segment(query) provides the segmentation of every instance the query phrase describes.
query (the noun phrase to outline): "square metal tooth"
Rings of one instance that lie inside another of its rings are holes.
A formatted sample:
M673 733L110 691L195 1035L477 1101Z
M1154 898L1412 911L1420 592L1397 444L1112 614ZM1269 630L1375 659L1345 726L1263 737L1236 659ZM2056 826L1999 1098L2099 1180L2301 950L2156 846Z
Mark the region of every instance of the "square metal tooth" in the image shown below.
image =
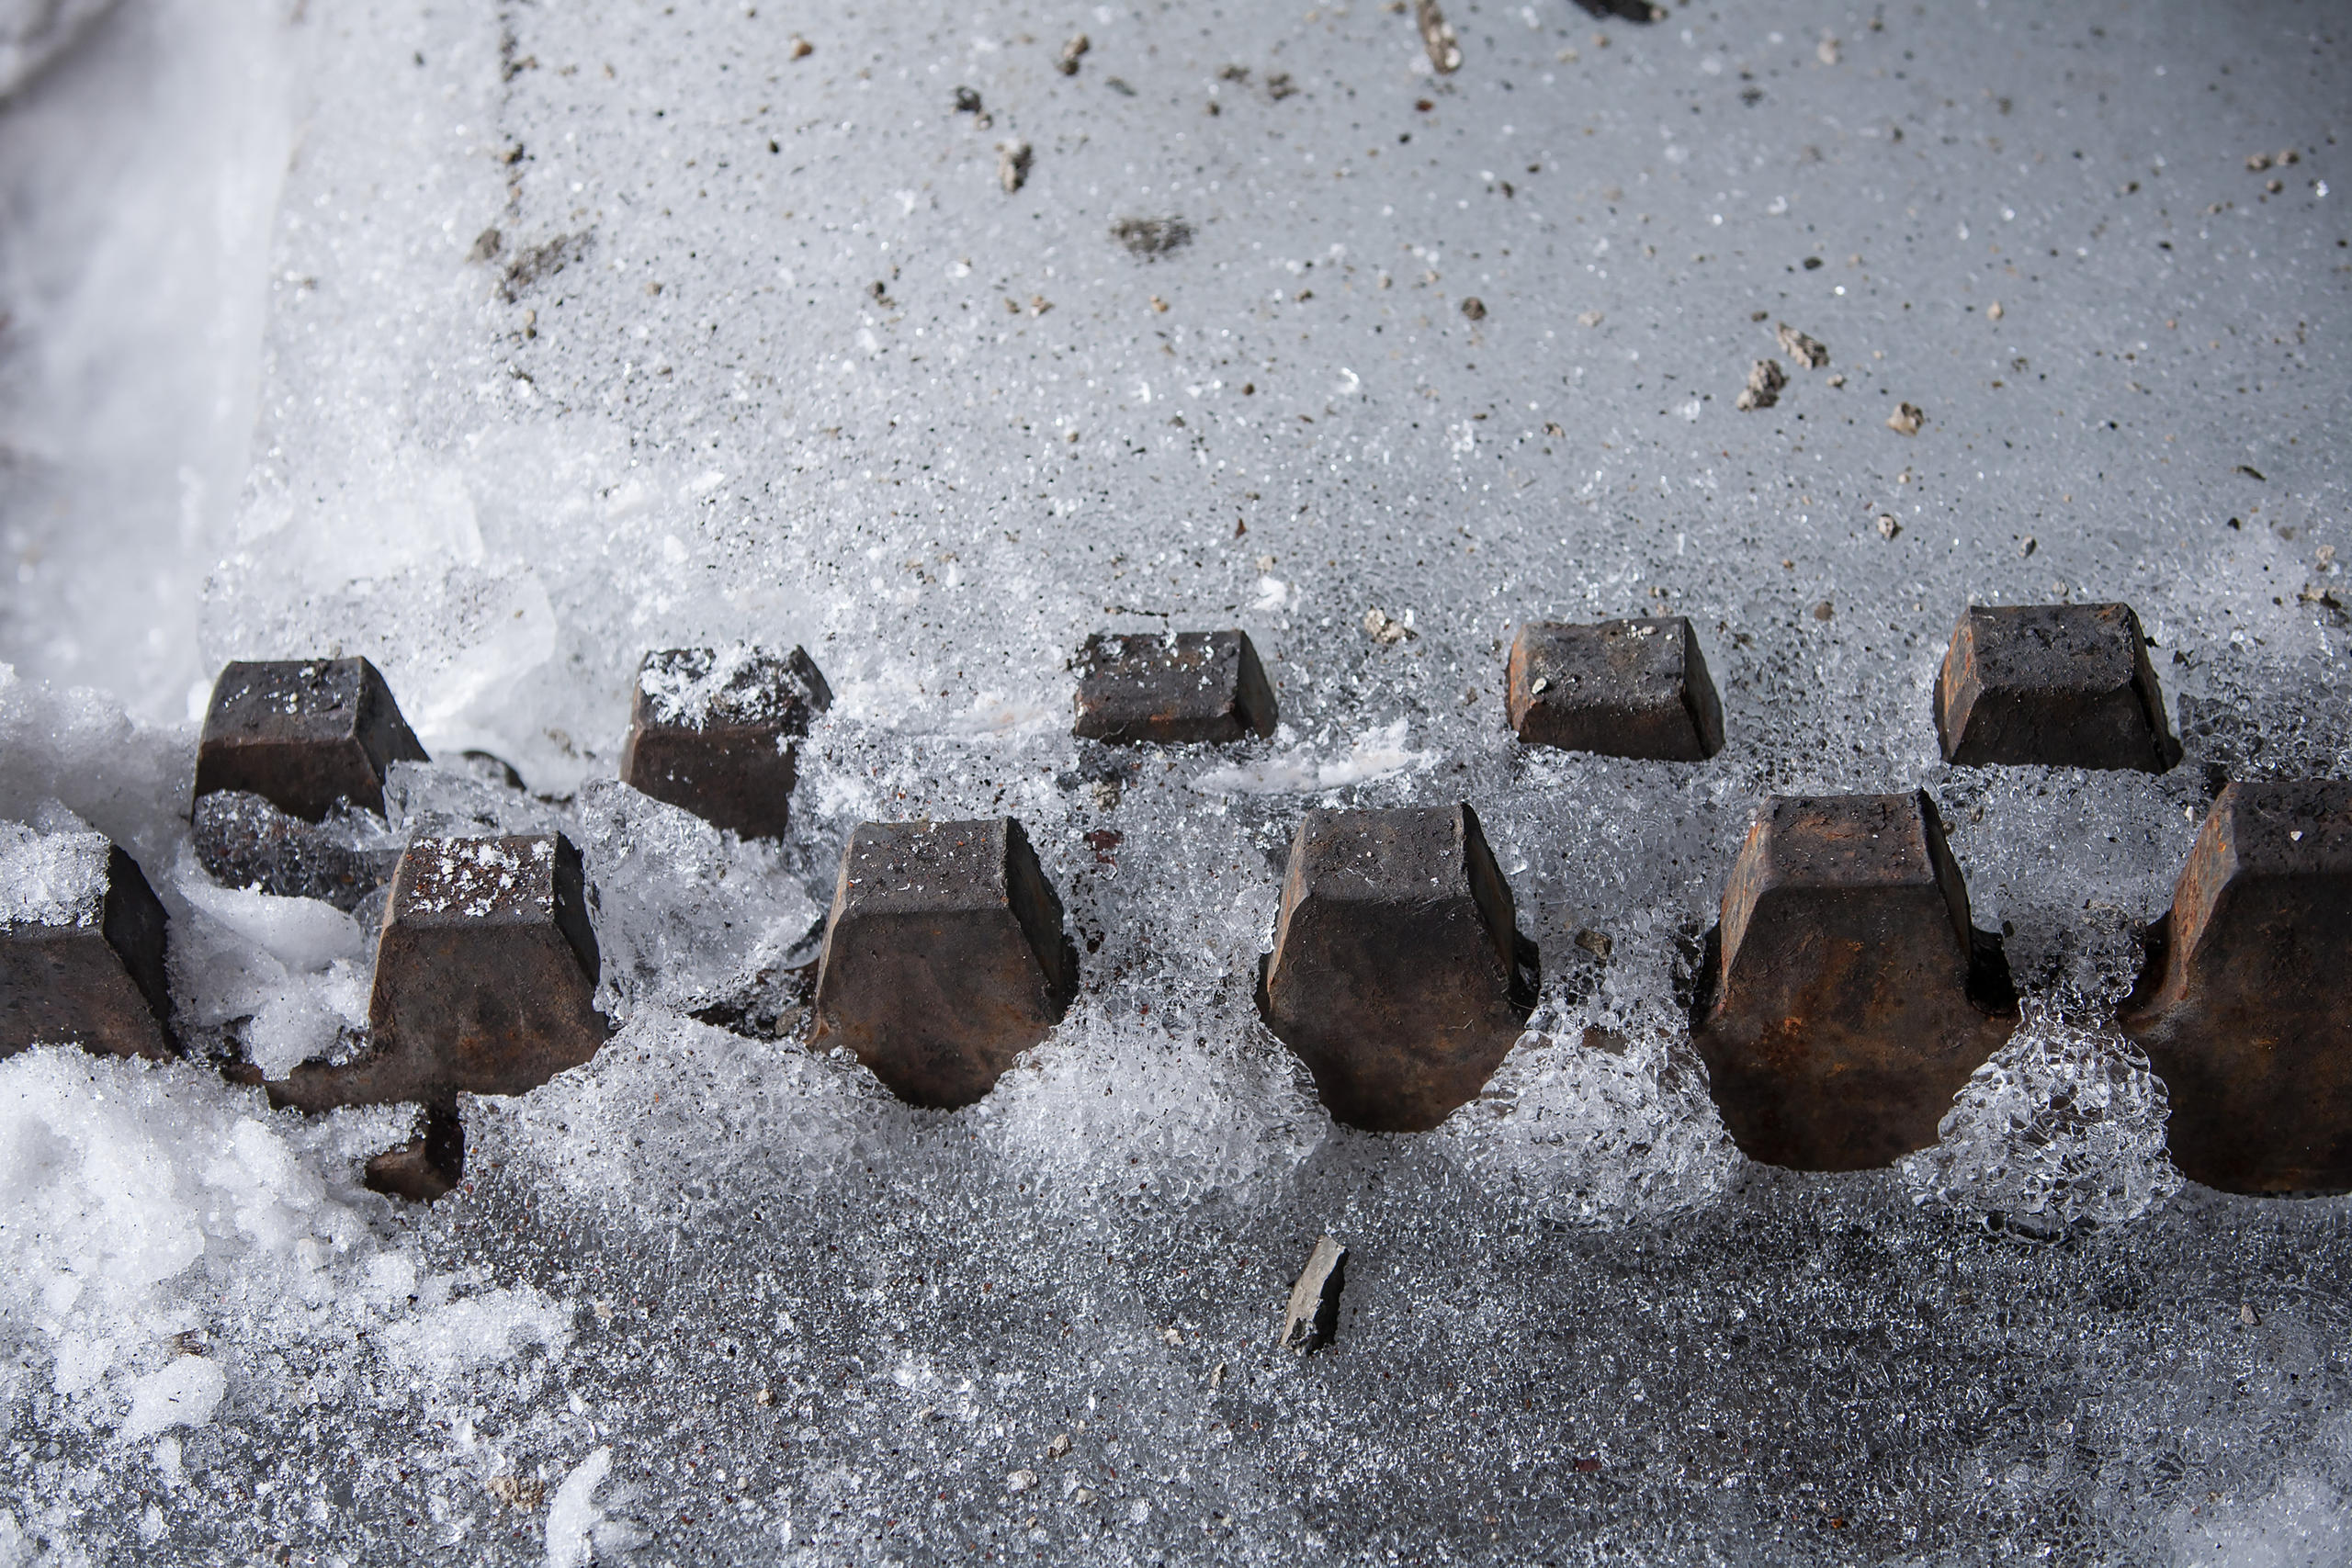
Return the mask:
M11 867L11 887L0 899L0 1058L38 1043L78 1043L94 1052L161 1060L175 1055L166 965L167 914L131 857L97 832L29 833L23 829L5 829L24 835L7 858L39 857L42 869Z
M1323 1104L1342 1123L1374 1131L1427 1131L1477 1094L1521 1034L1537 993L1537 951L1517 931L1512 897L1468 805L1433 808L1309 811L1293 839L1272 953L1264 964L1259 1003L1269 1028L1311 1069Z
M918 1105L955 1109L982 1098L1021 1053L1043 1040L1065 1013L1079 987L1077 951L1064 930L1064 911L1019 822L1010 817L974 821L861 824L845 848L816 985L814 1040L847 1046L900 1099Z
M623 783L747 838L781 838L788 826L789 798L797 778L797 743L833 699L828 683L804 649L797 647L783 657L757 649L701 648L650 651L641 661L618 773Z
M2246 1193L2315 1193L2352 1191L2352 1016L2334 983L2352 970L2352 784L2334 781L2240 781L2226 784L2208 815L2176 888L2171 909L2150 931L2149 962L2138 988L2120 1010L2120 1024L2145 1051L2172 1100L2167 1135L2173 1160L2188 1178L2223 1190Z
M220 790L249 791L292 816L316 823L340 802L379 814L384 811L383 780L391 761L429 760L403 718L382 676L367 659L229 663L216 681L201 736L194 789L198 798Z
M1759 806L1724 895L1698 1000L1692 1041L1709 1067L1713 1097L1733 1137L1751 1158L1801 1170L1871 1168L1932 1144L1957 1091L2015 1029L2015 994L1996 938L1972 929L1966 890L1931 800L1917 792L1896 795L1770 796Z
M1721 704L1695 635L1686 616L1619 619L1592 625L1534 623L1521 626L1510 651L1507 672L1508 715L1521 742L1642 760L1696 761L1716 755L1724 743Z
M1956 626L1938 681L1935 716L1944 758L1958 765L2032 764L2164 773L2178 761L2182 751L2166 719L2162 694L2137 615L2125 604L1969 607Z
M1117 743L1219 743L1271 735L1277 723L1277 701L1247 633L1233 631L1091 635L1082 646L1075 662L1080 675L1073 732L1077 737Z
M496 838L420 838L408 846L394 878L377 953L367 1051L348 1064L304 1063L269 1090L277 1101L313 1111L335 1106L407 1101L450 1103L458 1093L520 1094L594 1056L609 1028L592 1005L600 959L588 912L593 898L575 847L560 833Z

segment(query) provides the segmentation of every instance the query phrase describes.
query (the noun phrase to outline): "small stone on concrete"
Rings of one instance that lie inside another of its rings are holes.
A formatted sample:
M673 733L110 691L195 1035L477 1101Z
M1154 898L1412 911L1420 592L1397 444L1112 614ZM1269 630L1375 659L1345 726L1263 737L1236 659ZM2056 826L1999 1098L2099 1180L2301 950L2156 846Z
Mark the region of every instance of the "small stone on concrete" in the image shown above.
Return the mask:
M1810 369L1826 368L1830 362L1829 353L1820 342L1783 322L1777 324L1776 334L1780 346L1802 367Z
M1755 361L1748 375L1746 385L1736 400L1735 408L1742 412L1750 412L1773 407L1787 381L1786 374L1777 361L1769 358Z
M1018 192L1025 185L1033 162L1033 152L1030 143L1024 141L1012 141L999 144L998 177L1002 190L1009 195Z
M1336 1337L1337 1315L1343 1287L1347 1250L1328 1234L1317 1239L1289 1296L1276 1346L1309 1353L1329 1344Z
M1446 19L1437 0L1415 0L1417 27L1421 36L1429 62L1436 73L1446 75L1459 69L1463 57L1454 28Z

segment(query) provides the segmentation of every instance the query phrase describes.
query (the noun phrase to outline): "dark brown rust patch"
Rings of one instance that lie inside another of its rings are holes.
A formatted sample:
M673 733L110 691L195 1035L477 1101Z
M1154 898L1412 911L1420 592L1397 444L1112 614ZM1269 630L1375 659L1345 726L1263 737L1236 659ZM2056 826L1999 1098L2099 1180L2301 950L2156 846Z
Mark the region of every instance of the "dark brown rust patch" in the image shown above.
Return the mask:
M248 791L291 816L317 823L340 802L381 814L383 779L391 761L429 760L408 727L380 673L364 658L324 660L232 662L217 679L201 736L194 788L198 798L220 790Z
M1694 633L1685 616L1612 620L1590 626L1544 622L1521 626L1510 651L1507 673L1508 710L1510 726L1523 742L1636 759L1699 761L1717 753L1724 743L1721 705Z
M1274 695L1249 637L1240 631L1095 635L1087 638L1075 661L1080 677L1073 733L1079 737L1117 743L1219 743L1271 735L1278 719Z
M453 1103L457 1093L518 1095L593 1057L607 1035L607 1022L592 1006L600 956L587 914L590 897L576 848L560 834L474 839L422 838L410 844L395 875L377 953L367 1052L346 1064L307 1063L269 1089L274 1101L314 1111L337 1106L397 1102Z
M1324 1104L1338 1121L1372 1131L1428 1131L1476 1094L1519 1037L1535 998L1537 953L1516 931L1513 900L1470 807L1442 808L1308 812L1293 840L1272 952L1266 964L1260 1003L1270 1029L1310 1067Z
M1001 817L977 822L861 824L845 849L817 982L814 1040L845 1045L900 1098L917 1105L955 1109L982 1098L1021 1053L1043 1040L1063 1015L1078 989L1077 951L1063 929L1063 909L1018 821Z
M2120 1025L2145 1051L2171 1094L2168 1140L2174 1160L2189 1178L2222 1190L2253 1194L2352 1191L2352 1018L2333 986L2352 968L2352 784L2330 781L2241 782L2227 784L2210 812L2177 884L2171 910L2151 933L2149 964L2139 987L2121 1010Z
M1768 798L1758 809L1726 888L1695 1021L1694 1043L1709 1066L1714 1099L1733 1136L1752 1159L1803 1169L1838 1170L1873 1168L1931 1144L1957 1090L2016 1027L2015 998L1996 939L1972 930L1966 891L1930 800L1913 795Z
M39 1043L78 1043L94 1052L161 1060L175 1055L166 968L167 913L129 854L94 833L71 835L94 862L103 862L103 878L92 880L79 908L58 911L55 921L28 919L0 922L0 1059Z
M1960 765L2034 764L2163 773L2177 761L2181 751L2165 717L2163 698L2138 618L2127 604L2110 604L1969 608L1957 626L1938 681L1936 718L1945 760Z
M642 661L633 700L631 728L624 745L618 776L640 792L688 810L718 827L749 837L781 837L787 828L789 798L797 778L797 742L831 702L831 688L806 652L797 648L784 658L754 650L673 649L649 653Z

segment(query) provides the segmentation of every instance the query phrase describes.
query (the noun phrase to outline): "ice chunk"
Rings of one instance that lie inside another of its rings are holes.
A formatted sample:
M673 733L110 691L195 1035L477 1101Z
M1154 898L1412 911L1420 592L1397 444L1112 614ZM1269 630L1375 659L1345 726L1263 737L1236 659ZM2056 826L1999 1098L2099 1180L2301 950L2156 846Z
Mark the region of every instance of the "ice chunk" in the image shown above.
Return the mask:
M280 1081L303 1062L333 1055L346 1032L362 1028L367 1019L368 993L366 978L345 963L334 966L316 983L305 984L300 977L289 976L286 986L265 998L243 1035L246 1058L271 1081Z
M117 1432L118 1440L129 1442L147 1438L175 1426L200 1427L207 1424L226 1391L226 1375L218 1362L199 1356L180 1355L157 1371L134 1381L130 1386L130 1410Z
M846 1055L825 1058L777 1042L746 1039L648 1004L612 1037L592 1061L554 1078L526 1097L468 1101L469 1158L516 1160L581 1200L649 1224L670 1222L691 1209L752 1207L765 1195L804 1196L820 1191L856 1157L861 1143L907 1127L910 1114Z
M194 908L275 958L294 974L315 974L327 968L337 960L358 960L367 949L367 935L350 915L322 900L217 887L192 876L177 877L176 888Z
M155 727L133 721L114 696L79 688L62 689L20 677L13 667L0 663L0 817L29 821L45 831L60 830L67 819L42 814L70 811L74 828L96 829L145 865L164 864L182 832L194 752L193 728Z
M72 42L93 19L107 10L112 0L6 0L0 4L0 98L6 97Z
M1344 753L1329 757L1312 744L1287 745L1284 749L1257 761L1207 768L1193 780L1193 788L1206 794L1280 795L1328 790L1411 771L1425 771L1434 765L1442 753L1436 750L1414 750L1408 744L1408 720L1401 716L1385 728L1360 732ZM1287 727L1276 733L1279 740L1289 740Z
M547 1568L586 1568L594 1556L594 1529L604 1517L593 1498L609 1472L612 1453L609 1446L597 1448L569 1472L551 1502L545 1528Z
M87 830L44 833L37 829L16 823L0 823L0 925L89 926L101 918L110 846L105 836Z
M1055 1035L1025 1055L971 1111L982 1140L1013 1179L1042 1193L1058 1210L1076 1212L1144 1193L1163 1203L1193 1203L1223 1192L1262 1196L1329 1129L1328 1120L1289 1055L1262 1037L1201 1041L1113 1016L1111 1006L1082 1000Z
M2183 1180L2165 1151L2169 1095L2138 1047L2110 1027L2092 1028L2070 1021L2047 1006L2030 1005L2027 1020L2007 1043L1970 1078L1939 1126L1940 1142L1899 1162L1916 1202L1945 1206L1996 1228L2039 1239L2132 1221L2177 1192Z
M2352 1560L2352 1495L2320 1474L2290 1473L2261 1497L2243 1502L2207 1500L2201 1507L2182 1504L2172 1512L2174 1562L2180 1568L2335 1568Z
M823 911L792 875L781 847L725 833L692 814L608 779L584 784L579 799L581 846L589 878L600 891L599 942L605 957L601 1005L617 1019L647 1001L682 1011L726 1005L773 986L782 973L814 962Z
M647 1533L624 1520L612 1517L594 1497L610 1474L611 1447L602 1445L571 1470L551 1501L545 1527L546 1568L587 1568L592 1562L608 1560L645 1543Z
M527 1344L560 1348L570 1340L569 1312L528 1289L491 1289L471 1296L429 1307L380 1331L394 1359L443 1382L507 1359Z
M1480 1097L1455 1113L1440 1132L1451 1153L1480 1183L1511 1204L1525 1204L1554 1221L1582 1224L1611 1224L1682 1213L1713 1201L1745 1166L1709 1095L1706 1072L1679 1021L1657 1006L1618 1007L1599 1002L1540 1010Z
M509 786L465 762L451 766L400 761L388 768L385 787L389 821L398 842L415 837L483 837L521 835L561 830L566 825L563 812L549 802Z
M327 902L219 887L213 885L185 844L169 885L186 902L187 913L175 923L170 960L182 1022L198 1029L236 1028L246 1057L274 1081L305 1060L333 1054L346 1036L365 1027L373 959L372 932Z

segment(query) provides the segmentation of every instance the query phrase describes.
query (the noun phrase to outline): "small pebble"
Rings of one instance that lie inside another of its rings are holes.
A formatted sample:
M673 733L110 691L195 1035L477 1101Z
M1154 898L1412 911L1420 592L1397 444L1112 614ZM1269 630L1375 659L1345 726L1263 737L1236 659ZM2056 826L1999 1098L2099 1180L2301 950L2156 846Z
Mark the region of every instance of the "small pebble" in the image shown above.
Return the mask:
M1745 387L1736 400L1735 407L1744 412L1775 406L1780 392L1786 385L1787 376L1776 360L1763 359L1753 363Z
M1024 141L1015 141L999 144L998 178L1002 188L1008 195L1019 191L1026 182L1033 161L1033 152L1030 144Z

